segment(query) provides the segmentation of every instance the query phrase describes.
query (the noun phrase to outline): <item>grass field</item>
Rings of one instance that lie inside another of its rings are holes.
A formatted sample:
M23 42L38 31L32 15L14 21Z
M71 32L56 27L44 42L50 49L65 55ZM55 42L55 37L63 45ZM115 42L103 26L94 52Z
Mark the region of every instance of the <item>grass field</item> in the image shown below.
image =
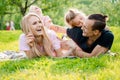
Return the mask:
M117 53L117 55L115 56L111 56L107 54L101 55L99 57L85 58L77 58L73 59L65 58L56 58L44 57L32 59L16 60L12 61L8 61L0 62L0 80L119 80L120 78L120 42L119 37L120 39L120 33L119 35L120 28L118 27L111 27L111 29L113 32L115 36L114 44L113 45L111 49L111 51ZM0 31L0 51L10 50L19 51L18 48L18 40L19 36L21 33L21 31Z

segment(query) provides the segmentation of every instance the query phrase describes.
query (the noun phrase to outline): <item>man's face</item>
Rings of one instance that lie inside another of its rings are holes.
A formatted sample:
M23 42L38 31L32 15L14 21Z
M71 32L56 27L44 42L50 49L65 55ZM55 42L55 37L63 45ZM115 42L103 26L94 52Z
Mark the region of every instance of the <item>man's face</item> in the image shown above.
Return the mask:
M95 21L93 20L86 19L84 23L84 24L81 29L83 30L83 34L82 35L86 37L89 37L94 36L94 30L93 32L92 27Z

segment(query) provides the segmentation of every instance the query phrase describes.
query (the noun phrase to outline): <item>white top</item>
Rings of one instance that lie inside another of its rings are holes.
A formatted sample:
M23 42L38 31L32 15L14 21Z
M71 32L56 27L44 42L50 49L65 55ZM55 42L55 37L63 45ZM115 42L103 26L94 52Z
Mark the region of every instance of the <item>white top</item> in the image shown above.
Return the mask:
M53 45L53 48L56 50L60 48L60 41L57 37L56 33L54 31L50 30L47 31L48 36L50 39ZM30 50L30 48L26 41L26 37L25 34L21 34L19 38L19 47L20 51Z

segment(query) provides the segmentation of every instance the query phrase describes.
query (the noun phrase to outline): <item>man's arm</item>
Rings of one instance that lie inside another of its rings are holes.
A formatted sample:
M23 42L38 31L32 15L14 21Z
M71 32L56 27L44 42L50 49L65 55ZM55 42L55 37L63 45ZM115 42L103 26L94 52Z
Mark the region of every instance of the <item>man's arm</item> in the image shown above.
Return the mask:
M88 57L99 56L99 55L104 53L108 51L108 48L103 47L99 45L97 45L93 50L91 53L88 53L83 51L78 48L77 47L75 51L76 55L77 56L78 56L82 58Z

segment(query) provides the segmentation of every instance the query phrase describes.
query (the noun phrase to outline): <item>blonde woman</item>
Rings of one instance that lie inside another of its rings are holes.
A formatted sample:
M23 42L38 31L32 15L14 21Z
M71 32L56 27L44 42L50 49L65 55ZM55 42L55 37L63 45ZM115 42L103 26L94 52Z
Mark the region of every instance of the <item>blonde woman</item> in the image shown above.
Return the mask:
M29 13L25 16L24 16L21 22L21 26L22 28L23 34L20 35L20 40L19 38L20 44L20 50L25 52L29 59L30 58L44 56L59 57L67 56L71 54L73 50L73 46L75 45L66 46L68 45L66 41L65 40L66 43L63 42L65 41L62 42L57 38L56 34L52 32L43 26L42 22L40 18L37 14L33 13ZM64 53L62 51L63 47L65 51L66 50L68 49L68 51Z

